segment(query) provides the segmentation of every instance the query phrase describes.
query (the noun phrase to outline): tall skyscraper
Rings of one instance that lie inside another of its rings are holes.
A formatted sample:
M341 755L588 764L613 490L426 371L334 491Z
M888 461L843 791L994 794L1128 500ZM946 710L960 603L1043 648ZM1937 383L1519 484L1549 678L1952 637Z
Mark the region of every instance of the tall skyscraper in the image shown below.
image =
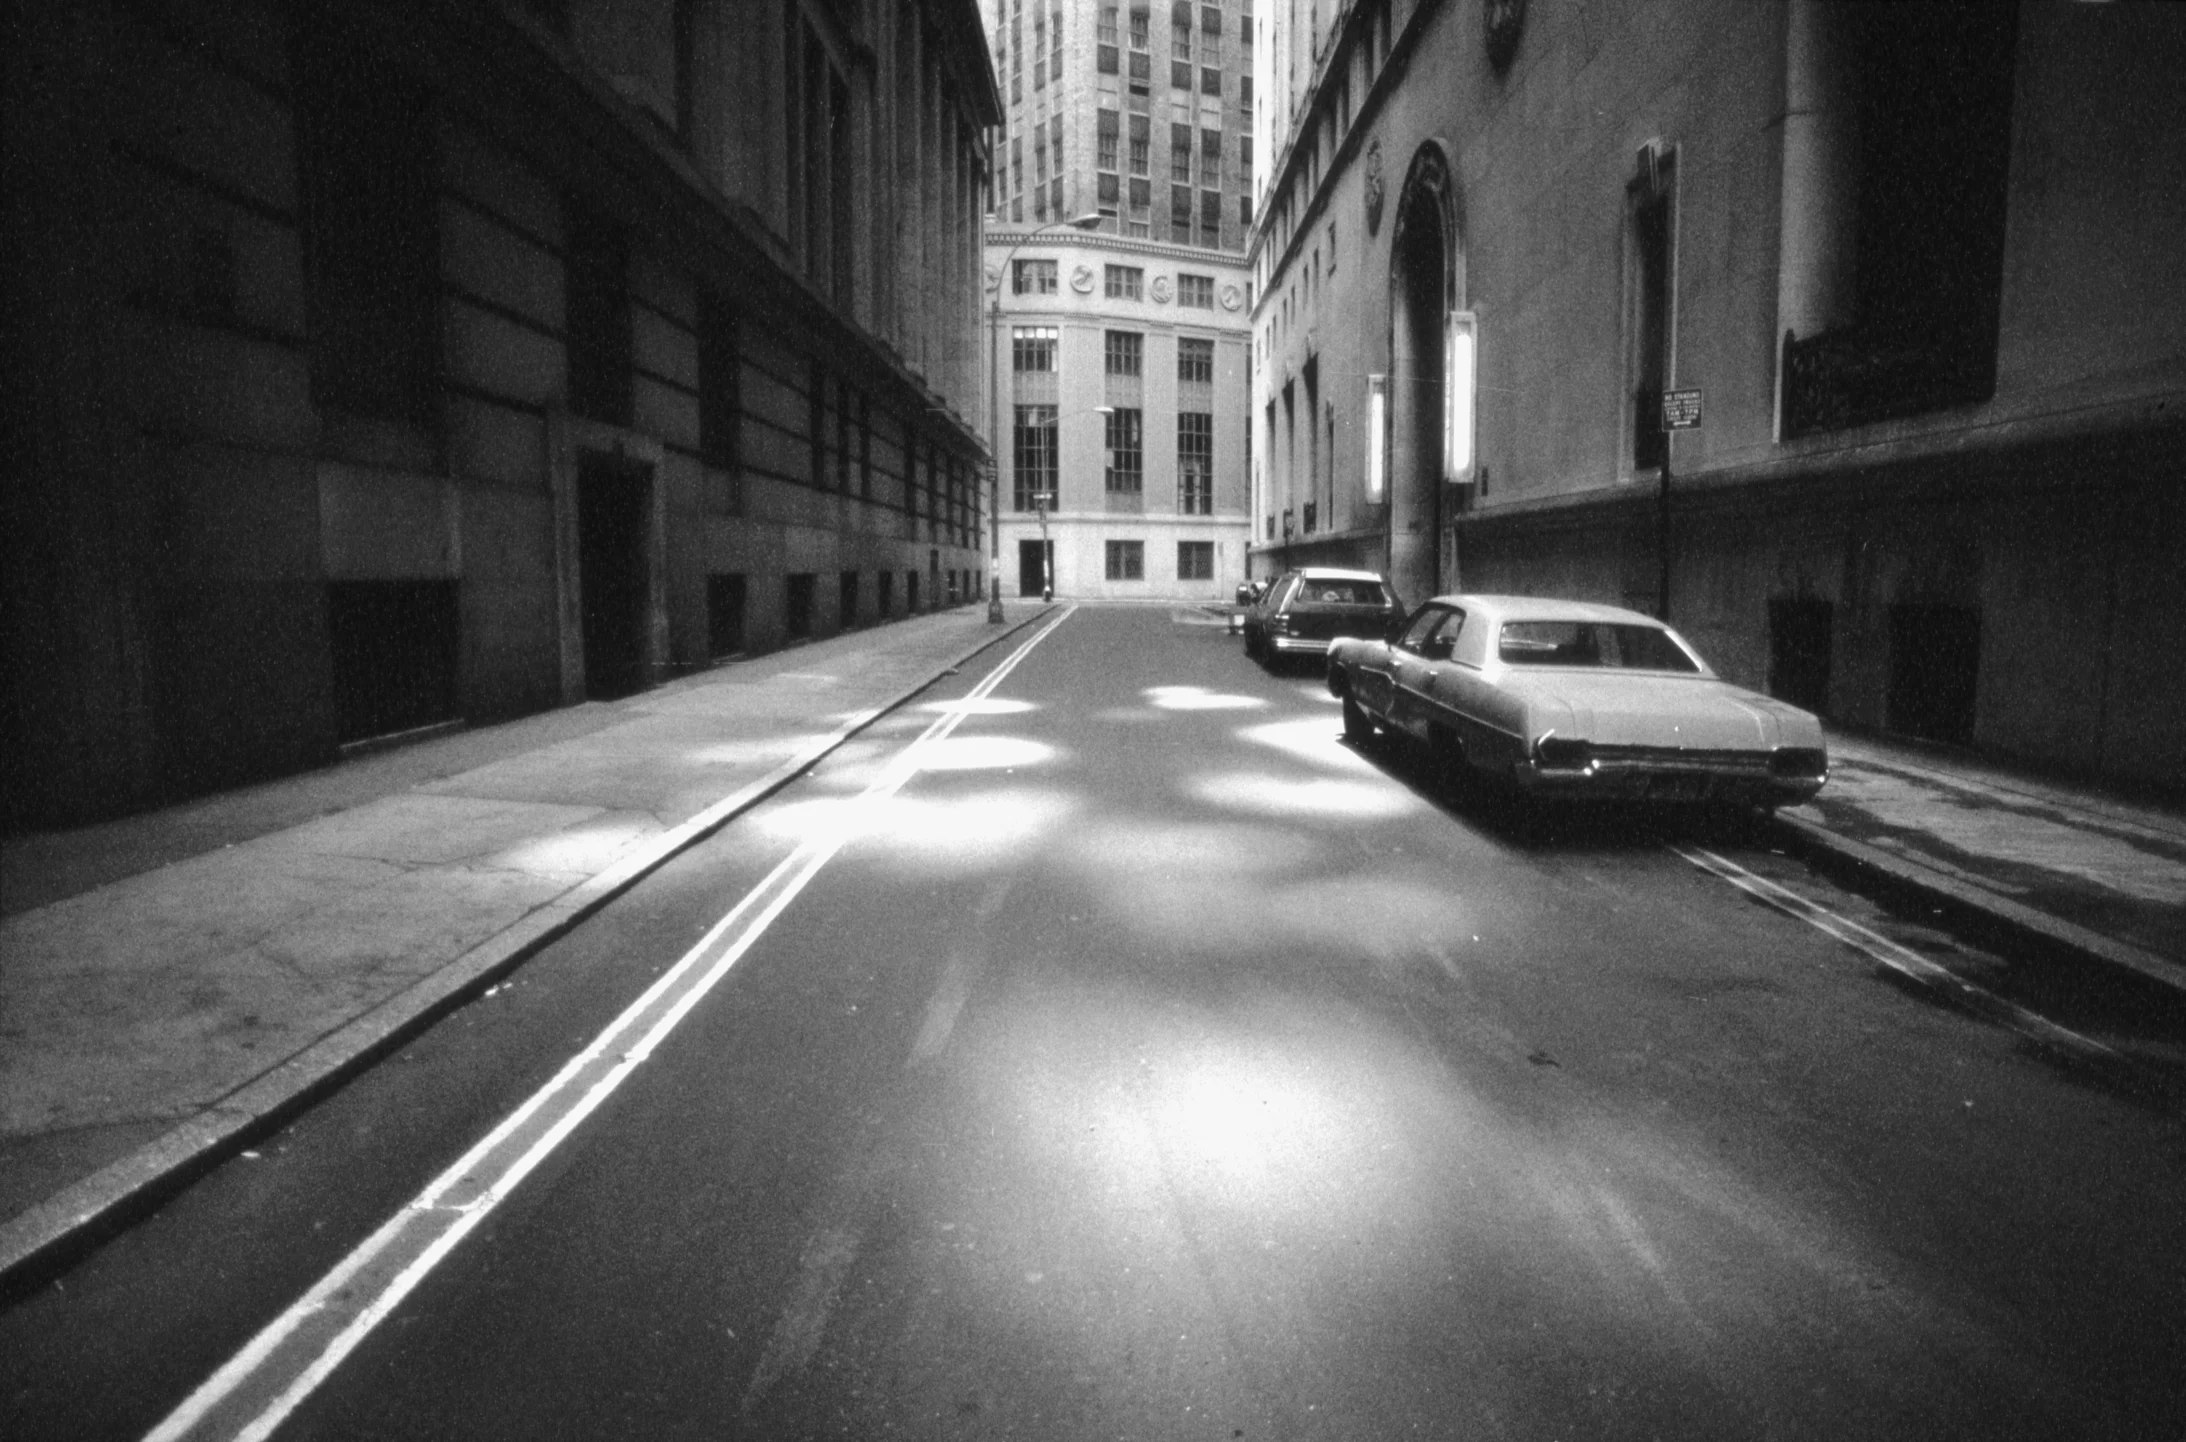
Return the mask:
M987 17L1006 121L997 137L986 250L990 407L999 476L999 572L1004 591L1037 595L1047 584L1069 596L1223 596L1243 573L1247 512L1250 293L1243 252L1250 226L1253 167L1251 4L1175 2L1164 20L1149 7L1090 0L992 0Z

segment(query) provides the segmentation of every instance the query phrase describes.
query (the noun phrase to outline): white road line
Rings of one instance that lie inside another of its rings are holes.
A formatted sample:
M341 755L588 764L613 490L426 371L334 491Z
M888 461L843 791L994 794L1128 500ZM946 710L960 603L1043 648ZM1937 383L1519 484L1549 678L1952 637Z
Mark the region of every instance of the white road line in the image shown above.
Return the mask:
M2053 1046L2114 1062L2124 1059L2111 1048L2004 999L1907 948L1721 856L1701 848L1670 845L1666 848L1690 863L1726 881L1773 908L1805 922L1888 967L1927 986L1947 990L1997 1016L2023 1034Z
M472 1229L616 1089L752 946L855 832L861 815L899 790L918 772L921 753L953 732L970 710L953 707L930 724L853 803L832 829L801 844L578 1055L262 1331L147 1435L147 1442L203 1437L265 1439ZM984 699L1041 642L1075 612L1071 605L1026 640L971 691L970 700Z

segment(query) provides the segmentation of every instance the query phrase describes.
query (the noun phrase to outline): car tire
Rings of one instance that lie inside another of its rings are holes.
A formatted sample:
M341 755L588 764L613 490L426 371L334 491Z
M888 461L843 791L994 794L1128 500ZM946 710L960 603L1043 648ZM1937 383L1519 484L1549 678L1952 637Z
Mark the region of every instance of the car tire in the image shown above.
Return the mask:
M1344 733L1346 738L1355 743L1363 743L1372 739L1376 729L1375 724L1347 689L1341 698Z

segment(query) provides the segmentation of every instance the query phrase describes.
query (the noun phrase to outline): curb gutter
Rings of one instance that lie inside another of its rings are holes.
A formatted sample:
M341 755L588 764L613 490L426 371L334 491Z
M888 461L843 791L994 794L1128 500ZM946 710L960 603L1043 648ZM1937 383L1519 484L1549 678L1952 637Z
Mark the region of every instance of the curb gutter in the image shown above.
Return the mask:
M15 1295L302 1110L561 937L652 872L769 797L876 721L909 702L956 668L1043 618L1051 608L1042 607L964 651L925 680L851 717L772 769L519 920L409 987L327 1034L137 1150L0 1224L0 1296Z
M2050 915L1970 883L1958 881L1876 847L1840 835L1815 822L1778 813L1773 821L1785 840L1810 859L1848 863L1862 871L1877 873L1893 884L2041 943L2073 954L2081 960L2128 970L2147 981L2186 994L2186 968L2164 957Z

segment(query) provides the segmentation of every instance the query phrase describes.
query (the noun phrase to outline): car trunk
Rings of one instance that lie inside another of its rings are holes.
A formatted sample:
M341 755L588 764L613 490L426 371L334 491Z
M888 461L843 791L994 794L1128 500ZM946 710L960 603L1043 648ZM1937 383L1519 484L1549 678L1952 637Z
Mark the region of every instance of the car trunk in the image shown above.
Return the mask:
M1604 746L1716 751L1767 749L1778 743L1781 720L1767 704L1743 697L1726 684L1709 678L1634 674L1628 671L1513 675L1510 688L1536 701L1559 705L1571 712L1568 728L1558 727L1558 733Z

